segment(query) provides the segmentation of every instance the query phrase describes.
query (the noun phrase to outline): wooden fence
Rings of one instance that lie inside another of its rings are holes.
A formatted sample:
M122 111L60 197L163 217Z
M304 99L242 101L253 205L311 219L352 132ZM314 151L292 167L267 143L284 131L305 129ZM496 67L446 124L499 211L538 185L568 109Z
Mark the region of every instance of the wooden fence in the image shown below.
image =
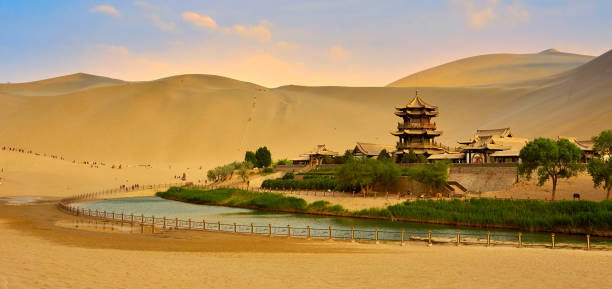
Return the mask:
M546 243L538 242L526 242L523 232L516 232L492 233L488 232L478 233L462 233L457 231L455 236L450 239L448 233L437 233L430 230L426 231L386 230L373 229L367 230L336 228L331 226L324 228L280 226L253 224L221 223L220 221L212 222L205 220L170 218L163 216L146 216L142 214L124 213L93 210L76 206L72 203L102 199L107 195L147 189L168 188L174 186L183 186L182 182L174 184L163 184L142 186L137 189L114 189L79 195L61 200L57 205L59 209L75 216L123 225L128 224L133 227L140 226L140 232L144 233L146 227L153 233L169 230L182 230L227 232L241 234L262 235L270 237L279 236L290 238L320 239L339 240L384 242L399 242L400 245L404 245L406 241L421 241L429 244L450 243L457 245L502 245L520 247L541 247L554 248L558 247L584 249L588 250L592 248L590 235L586 235L583 244L571 243L560 243L553 232L550 236L550 242ZM599 248L609 249L608 245ZM193 186L205 188L211 186Z

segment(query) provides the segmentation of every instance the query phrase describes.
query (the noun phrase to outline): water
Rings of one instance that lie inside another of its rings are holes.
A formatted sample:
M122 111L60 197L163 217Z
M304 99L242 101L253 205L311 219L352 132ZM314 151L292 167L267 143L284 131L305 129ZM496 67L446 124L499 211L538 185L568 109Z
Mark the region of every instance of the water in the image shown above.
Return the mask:
M332 229L332 237L339 239L351 239L351 228L355 228L355 239L375 239L376 229L379 229L379 240L401 240L401 230L406 230L405 238L416 237L427 238L428 230L432 230L432 237L454 239L457 235L457 231L461 231L461 238L486 240L486 232L490 231L492 240L518 242L518 232L515 231L466 227L449 226L380 220L322 216L303 214L269 212L248 209L191 204L154 197L139 197L79 203L74 204L81 208L110 212L150 216L155 216L159 219L165 216L172 221L176 218L184 220L191 219L195 227L201 228L202 220L206 221L208 229L218 229L217 221L222 223L222 230L232 231L234 222L238 224L237 231L250 232L250 224L254 224L254 231L258 233L267 234L269 224L273 227L272 234L287 235L287 225L290 225L291 236L306 236L306 226L311 227L311 237L329 238L329 225ZM533 243L550 244L552 236L548 233L534 233L524 232L522 239L525 244ZM586 236L578 235L556 234L556 243L586 244ZM594 244L606 243L612 245L612 239L606 238L592 237L590 241Z

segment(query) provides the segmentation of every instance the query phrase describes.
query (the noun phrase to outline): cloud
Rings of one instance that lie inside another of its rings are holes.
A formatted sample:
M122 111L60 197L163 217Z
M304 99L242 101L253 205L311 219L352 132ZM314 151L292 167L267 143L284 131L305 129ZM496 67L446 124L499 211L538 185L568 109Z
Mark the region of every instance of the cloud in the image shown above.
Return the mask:
M186 21L191 23L196 26L208 28L215 29L219 26L217 24L211 17L204 15L200 15L194 12L185 12L182 14L182 18Z
M163 31L170 32L178 32L177 26L174 22L163 20L159 13L161 9L157 6L151 4L145 1L137 1L133 4L140 7L144 10L146 17L150 19L156 27Z
M128 49L123 46L122 46L111 45L106 47L106 51L108 54L115 55L127 56L129 53Z
M112 16L117 17L121 16L120 12L115 8L113 6L107 5L98 5L91 9L91 12L96 13L100 13L107 14Z
M282 41L278 41L276 44L277 47L285 49L294 49L299 48L299 46L298 44L293 42L289 42L281 40Z
M329 50L328 57L333 61L342 61L346 60L351 57L351 52L339 45L332 45Z
M237 24L232 27L236 35L244 38L256 40L260 42L267 42L271 40L271 32L267 27L269 22L265 21L261 21L259 25L253 26L252 25L246 26Z
M477 29L482 29L491 26L514 26L521 22L525 22L529 20L529 12L520 3L516 1L511 4L504 4L499 0L485 0L481 1L475 0L451 0L456 5L463 6L465 15L471 27Z

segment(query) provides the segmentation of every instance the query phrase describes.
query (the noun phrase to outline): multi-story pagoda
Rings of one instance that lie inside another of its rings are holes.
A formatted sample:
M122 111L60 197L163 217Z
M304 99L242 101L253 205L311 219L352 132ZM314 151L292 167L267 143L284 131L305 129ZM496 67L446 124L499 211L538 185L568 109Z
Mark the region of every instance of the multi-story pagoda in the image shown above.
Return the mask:
M443 148L434 142L434 138L440 136L443 132L436 130L436 122L431 122L431 118L439 116L438 107L429 104L419 97L417 89L415 97L409 103L404 106L397 106L395 114L402 118L403 122L398 123L397 130L391 133L400 138L396 146L397 150L395 153L399 155L407 154L411 149L415 153L427 156L444 153L450 150Z

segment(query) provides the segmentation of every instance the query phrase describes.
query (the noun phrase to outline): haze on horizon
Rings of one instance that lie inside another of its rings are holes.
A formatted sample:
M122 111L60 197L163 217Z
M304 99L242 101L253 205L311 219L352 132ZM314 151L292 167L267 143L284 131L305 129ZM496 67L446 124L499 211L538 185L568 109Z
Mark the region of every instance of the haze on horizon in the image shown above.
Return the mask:
M535 53L550 48L573 53L597 56L610 49L612 20L607 15L612 9L612 3L607 1L438 0L421 2L387 1L378 4L364 1L237 1L218 3L203 3L199 1L78 1L45 2L29 1L0 3L0 22L4 28L0 33L0 52L3 64L0 68L0 82L23 82L81 72L128 80L150 80L180 74L196 73L221 75L272 87L290 84L315 85L382 86L418 71L465 57L494 53Z

